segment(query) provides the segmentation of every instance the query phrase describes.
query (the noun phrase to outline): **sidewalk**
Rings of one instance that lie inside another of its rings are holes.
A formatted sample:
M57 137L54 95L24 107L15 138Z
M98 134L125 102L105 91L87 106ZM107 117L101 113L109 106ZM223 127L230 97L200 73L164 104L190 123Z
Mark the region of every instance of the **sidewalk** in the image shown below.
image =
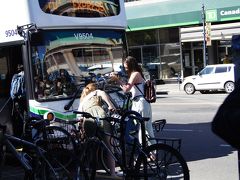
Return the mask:
M165 84L157 85L156 87L156 91L157 95L166 94L172 94L181 93L185 93L184 91L180 89L181 84L175 83L168 83L170 84Z

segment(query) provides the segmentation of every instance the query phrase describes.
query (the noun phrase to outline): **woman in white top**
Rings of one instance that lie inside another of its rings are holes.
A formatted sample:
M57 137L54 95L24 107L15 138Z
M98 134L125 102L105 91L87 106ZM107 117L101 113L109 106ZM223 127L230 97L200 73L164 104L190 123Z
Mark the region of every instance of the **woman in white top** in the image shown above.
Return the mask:
M137 112L141 114L142 117L149 118L149 121L145 122L146 132L150 137L154 137L154 134L152 126L152 113L151 104L146 101L143 94L144 90L145 79L144 78L141 67L138 64L138 63L134 57L128 56L125 60L124 62L124 66L129 78L128 83L125 83L121 81L116 77L112 77L112 81L113 80L117 81L120 85L124 92L128 92L130 91L132 95L132 110ZM141 132L139 132L139 140L141 140ZM154 139L153 141L152 139L151 144L155 143Z

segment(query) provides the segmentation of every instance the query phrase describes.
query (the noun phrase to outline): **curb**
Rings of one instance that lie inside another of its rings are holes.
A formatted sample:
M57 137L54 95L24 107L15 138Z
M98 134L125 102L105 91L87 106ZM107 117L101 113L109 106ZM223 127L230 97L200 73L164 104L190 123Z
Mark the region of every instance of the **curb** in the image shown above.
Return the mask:
M168 91L156 91L156 94L159 95L164 95L168 94Z

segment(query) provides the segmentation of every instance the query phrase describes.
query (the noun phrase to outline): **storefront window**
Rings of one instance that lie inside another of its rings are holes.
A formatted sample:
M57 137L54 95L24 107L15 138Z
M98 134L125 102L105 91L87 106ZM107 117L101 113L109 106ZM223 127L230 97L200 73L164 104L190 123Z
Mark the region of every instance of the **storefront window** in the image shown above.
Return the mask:
M158 55L158 46L147 46L143 47L143 64L148 64L154 62L156 58Z
M161 43L174 43L179 42L179 32L178 28L167 28L163 29L159 29L159 38Z
M158 51L159 47L158 45L153 45L155 46L147 46L143 47L143 68L144 68L148 71L151 78L154 79L158 79L159 77L159 67L160 63L159 58L157 58L159 55Z
M203 47L203 42L193 42L192 45L194 47Z
M179 43L168 43L170 44L165 44L161 45L160 50L161 48L161 55L172 55L176 54L179 55L180 53L180 47Z
M163 79L173 78L179 76L177 75L181 72L181 68L180 51L180 47L179 43L171 43L169 44L163 44L160 46L161 52L161 57L162 71L160 75L161 75Z
M223 62L223 58L226 56L224 55L228 55L228 56L231 61L232 57L231 42L232 41L219 41L218 48L218 59L217 57L218 62L216 63L222 64Z
M129 55L135 57L138 62L138 63L142 63L141 56L141 47L133 47L135 48L130 48L129 51Z
M182 49L185 50L190 50L191 48L191 43L189 42L186 42L182 43Z
M163 79L176 78L181 71L180 49L178 28L169 29L168 28L164 29L154 30L142 31L130 32L126 35L128 36L129 54L137 58L142 65L144 70L148 71L152 79Z
M131 32L127 33L128 45L131 46L144 45L157 44L157 35L156 30L149 30L145 31L141 31Z

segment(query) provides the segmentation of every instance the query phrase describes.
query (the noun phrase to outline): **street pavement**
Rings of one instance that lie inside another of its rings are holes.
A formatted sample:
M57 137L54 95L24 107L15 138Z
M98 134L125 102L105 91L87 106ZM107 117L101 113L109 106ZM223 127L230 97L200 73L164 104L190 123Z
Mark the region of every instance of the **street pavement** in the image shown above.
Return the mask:
M18 179L19 180L23 180L24 178L24 172L19 163L14 159L13 158L12 156L7 156L5 160L5 165L3 166L1 170L2 170L2 176L1 180L14 180Z
M168 83L170 84L166 84L156 85L156 90L157 94L181 94L185 93L182 89L181 91L181 87L180 85L182 84L176 83Z
M20 164L15 161L11 156L8 156L7 160L6 161L6 166L3 167L3 169L2 180L16 180L14 179L23 180L24 178L24 174L23 170L20 165ZM173 83L170 84L166 84L158 85L156 86L156 90L157 94L164 94L169 95L167 94L172 94L185 93L182 91L180 91L179 86L179 84ZM99 180L104 179L112 179L108 176L107 176L100 174L97 179Z
M188 95L182 90L180 90L178 84L166 84L157 86L157 91L159 94L156 103L152 104L153 112L153 120L163 118L167 120L167 123L160 137L178 137L182 139L181 153L185 158L188 164L190 171L190 176L192 180L239 180L238 165L238 156L237 151L230 146L220 138L213 134L211 130L211 122L219 106L227 96L228 94L221 92L205 94L198 92L192 95Z
M220 156L217 158L207 158L199 160L192 161L187 158L190 171L191 179L196 180L214 180L213 177L217 177L223 180L238 180L237 163L236 159L237 157L237 153L235 150L234 152L225 156ZM162 95L161 99L161 103L165 107L163 100L166 99L167 103L172 105L170 101L171 97L183 97L183 98L187 97L189 98L193 96L186 95L184 91L180 89L180 84L176 83L172 83L168 84L157 85L156 88L157 94L161 96ZM23 179L23 172L19 165L15 164L10 164L10 166L5 167L3 180L8 180ZM100 180L107 179L111 179L107 176L101 175L96 179ZM197 154L195 154L197 151L195 147L195 153L191 152L186 153L192 156L200 156ZM221 168L222 166L233 167L230 171L227 172L223 170L230 168ZM204 149L209 148L210 147L203 147L202 151L204 152L208 151ZM158 103L154 103L154 106L159 106ZM223 144L224 147L229 148L226 144ZM224 176L219 177L219 175L224 173ZM209 167L209 171L206 171L206 167ZM213 172L218 174L213 175ZM201 98L206 97L202 95ZM201 154L201 150L199 150L200 155ZM200 94L198 91L196 94ZM177 108L175 111L179 111ZM187 102L184 101L186 105ZM205 144L208 140L207 138ZM163 97L170 97L166 98Z

